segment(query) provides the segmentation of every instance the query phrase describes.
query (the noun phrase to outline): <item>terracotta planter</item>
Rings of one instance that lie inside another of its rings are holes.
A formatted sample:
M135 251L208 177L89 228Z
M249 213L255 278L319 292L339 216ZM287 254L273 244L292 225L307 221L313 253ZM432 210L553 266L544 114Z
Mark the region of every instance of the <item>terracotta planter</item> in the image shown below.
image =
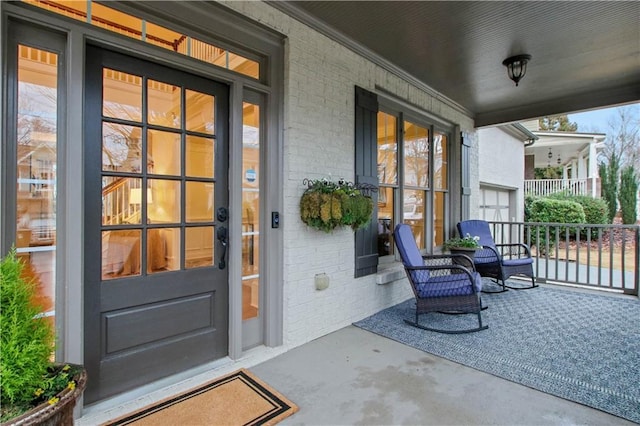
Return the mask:
M43 403L27 412L2 424L2 426L17 426L28 425L51 426L71 426L74 424L73 413L77 400L82 394L86 386L87 376L84 367L81 372L73 377L76 384L74 390L67 388L55 396L59 398L57 403L53 405L48 404L47 402Z

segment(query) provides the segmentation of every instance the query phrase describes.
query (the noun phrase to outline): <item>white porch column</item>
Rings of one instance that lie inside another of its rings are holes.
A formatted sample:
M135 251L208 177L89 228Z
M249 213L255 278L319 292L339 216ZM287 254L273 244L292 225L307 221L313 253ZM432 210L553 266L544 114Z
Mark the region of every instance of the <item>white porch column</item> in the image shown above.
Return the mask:
M577 178L579 179L583 179L587 178L586 162L585 159L584 154L581 152L578 157L578 174Z
M568 179L568 165L564 165L563 168L562 175L563 180L567 181Z
M592 140L589 146L589 155L588 153L589 167L588 176L591 180L591 196L595 198L596 196L596 186L598 175L597 153L596 146L596 140Z

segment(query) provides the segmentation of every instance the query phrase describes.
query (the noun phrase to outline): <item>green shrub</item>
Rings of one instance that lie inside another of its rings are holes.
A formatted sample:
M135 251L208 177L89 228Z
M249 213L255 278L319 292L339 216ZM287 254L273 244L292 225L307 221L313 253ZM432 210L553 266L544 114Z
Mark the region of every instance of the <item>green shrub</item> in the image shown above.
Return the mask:
M638 183L633 166L628 166L621 171L620 182L619 199L623 224L635 224L637 220L637 203Z
M536 200L540 198L529 194L525 195L524 212L524 221L527 222L532 222L531 217L531 204Z
M1 331L0 346L0 369L2 376L0 387L1 394L0 401L3 406L9 405L25 406L31 403L37 390L43 387L43 380L51 364L50 358L52 354L54 339L53 325L46 319L37 315L42 311L32 301L35 290L35 283L24 280L22 274L23 265L16 256L14 248L2 260L0 264L0 327Z
M577 202L547 198L539 198L532 201L529 208L529 222L557 223L578 224L585 224L585 215L583 207ZM531 229L531 244L537 246L541 251L545 251L547 246L552 247L555 239L555 228L551 227L549 230L551 240L547 242L546 235L546 231L544 227L533 226ZM560 226L558 230L561 238L566 235L566 231L568 228L571 234L575 235L576 228Z
M561 193L549 195L549 198L561 200L573 201L579 203L583 208L585 216L585 220L587 224L608 224L608 205L605 200L583 195L568 195Z

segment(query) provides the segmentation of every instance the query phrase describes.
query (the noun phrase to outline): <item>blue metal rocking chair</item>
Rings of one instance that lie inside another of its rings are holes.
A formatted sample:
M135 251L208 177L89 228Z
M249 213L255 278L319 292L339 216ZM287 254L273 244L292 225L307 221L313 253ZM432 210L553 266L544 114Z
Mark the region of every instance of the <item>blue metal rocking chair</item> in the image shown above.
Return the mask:
M480 237L479 244L483 246L483 249L477 251L475 255L474 262L475 267L481 276L493 278L496 282L501 281L502 288L499 292L507 291L508 288L517 290L524 289L528 289L537 287L533 271L533 260L531 257L529 246L521 243L503 244L495 244L494 240L491 234L488 222L481 220L468 220L457 223L457 228L460 235L468 235ZM507 286L505 282L508 278L515 275L524 275L531 279L531 286L523 286L519 287L511 286Z
M488 325L482 326L481 310L482 310L480 294L482 289L482 280L479 274L474 270L470 270L456 263L453 259L466 260L471 264L471 259L464 255L443 255L425 256L421 255L410 227L405 224L398 224L394 231L394 240L416 299L415 321L405 320L408 324L426 330L444 333L455 334L473 332L487 329ZM419 315L433 312L464 314L473 313L477 314L478 327L464 330L446 330L433 328L419 324Z

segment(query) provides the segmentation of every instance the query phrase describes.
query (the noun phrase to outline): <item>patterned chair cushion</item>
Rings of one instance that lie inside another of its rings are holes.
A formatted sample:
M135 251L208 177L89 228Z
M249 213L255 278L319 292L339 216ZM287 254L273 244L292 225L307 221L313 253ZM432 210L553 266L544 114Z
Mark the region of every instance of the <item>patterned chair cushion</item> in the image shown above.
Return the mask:
M451 274L453 275L431 276L428 281L416 284L416 290L419 298L440 297L467 295L474 293L467 274ZM477 293L482 290L482 281L479 273L476 272L471 274L474 276L474 285Z
M534 263L532 258L520 258L518 259L503 259L502 264L507 267L512 266L520 266Z

